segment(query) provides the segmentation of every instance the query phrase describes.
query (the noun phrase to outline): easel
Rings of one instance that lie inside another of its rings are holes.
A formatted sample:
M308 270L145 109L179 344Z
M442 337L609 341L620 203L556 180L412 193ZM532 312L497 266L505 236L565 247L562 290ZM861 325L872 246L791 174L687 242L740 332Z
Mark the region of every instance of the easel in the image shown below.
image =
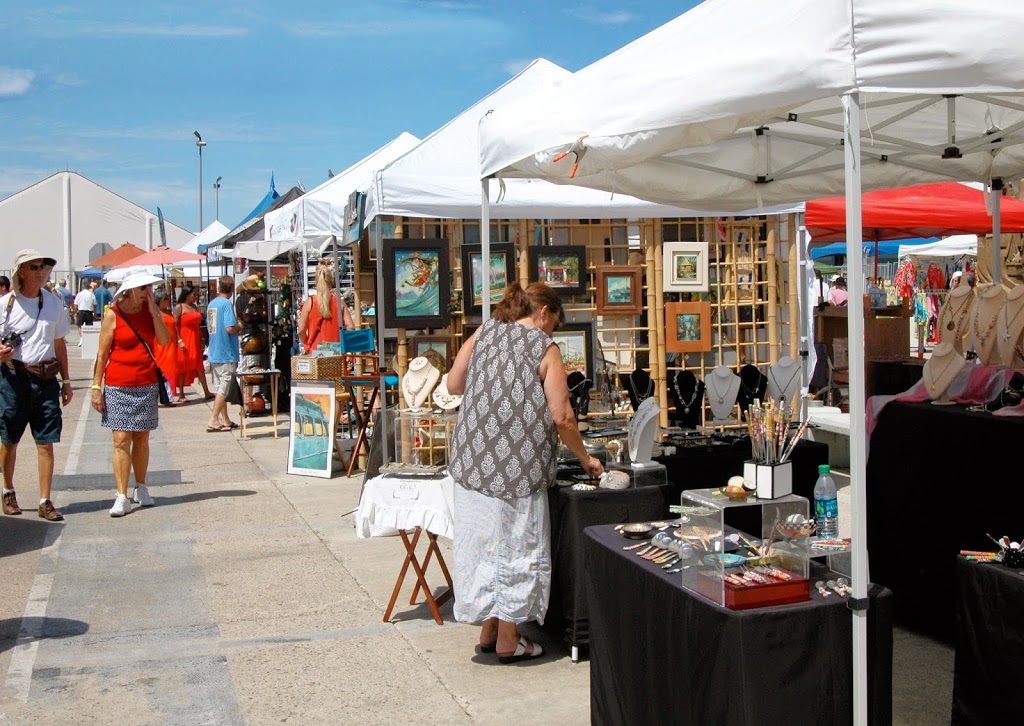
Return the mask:
M415 527L411 541L406 530L401 529L399 533L406 550L406 555L388 605L383 617L383 622L388 622L396 603L408 569L411 564L416 574L416 583L409 604L414 606L418 593L422 589L435 621L440 625L444 623L438 608L453 596L453 583L445 562L437 544L437 534L427 531L429 543L422 566L417 558L415 550L423 530L421 527ZM435 553L448 587L439 597L435 599L425 577L431 558Z

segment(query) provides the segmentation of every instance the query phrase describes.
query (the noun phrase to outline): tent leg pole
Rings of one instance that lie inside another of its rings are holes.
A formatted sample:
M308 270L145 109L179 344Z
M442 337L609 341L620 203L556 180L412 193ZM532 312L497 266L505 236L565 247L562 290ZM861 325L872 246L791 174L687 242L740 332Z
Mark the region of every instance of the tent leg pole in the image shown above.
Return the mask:
M481 179L481 257L482 307L482 323L487 321L490 317L491 311L490 279L490 218L489 195L489 178ZM463 275L472 274L472 271L463 271ZM471 304L473 300L467 302Z
M852 534L852 582L854 599L866 604L868 585L866 527L866 441L865 422L864 290L862 243L860 124L860 105L859 92L842 96L845 124L845 184L849 302L848 306L850 391L850 420L860 424L851 427L851 502L853 529ZM853 723L858 726L868 724L867 661L867 609L853 610Z

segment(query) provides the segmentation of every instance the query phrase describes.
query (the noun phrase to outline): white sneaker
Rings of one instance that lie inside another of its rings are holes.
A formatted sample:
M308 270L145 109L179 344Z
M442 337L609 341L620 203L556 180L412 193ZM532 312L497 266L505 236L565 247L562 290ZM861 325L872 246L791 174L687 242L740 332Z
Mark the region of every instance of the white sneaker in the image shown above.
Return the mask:
M110 517L121 517L132 511L132 505L130 500L125 495L118 494L114 504L110 511Z
M151 507L155 505L155 502L149 493L146 485L137 485L134 490L132 501L137 503L144 507Z

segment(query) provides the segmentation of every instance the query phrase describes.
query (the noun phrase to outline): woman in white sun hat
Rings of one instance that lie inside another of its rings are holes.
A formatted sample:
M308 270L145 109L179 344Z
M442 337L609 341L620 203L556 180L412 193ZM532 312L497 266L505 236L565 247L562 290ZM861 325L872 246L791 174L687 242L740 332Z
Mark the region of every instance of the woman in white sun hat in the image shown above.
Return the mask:
M117 493L110 515L118 518L132 511L132 504L128 497L128 481L130 472L134 469L136 487L133 499L143 507L155 505L145 485L149 461L149 434L158 424L159 380L152 352L156 344L167 345L170 341L170 333L154 300L153 287L160 279L148 273L144 266L129 269L114 297L114 303L103 315L92 387L92 405L102 416L102 426L113 430L113 469Z

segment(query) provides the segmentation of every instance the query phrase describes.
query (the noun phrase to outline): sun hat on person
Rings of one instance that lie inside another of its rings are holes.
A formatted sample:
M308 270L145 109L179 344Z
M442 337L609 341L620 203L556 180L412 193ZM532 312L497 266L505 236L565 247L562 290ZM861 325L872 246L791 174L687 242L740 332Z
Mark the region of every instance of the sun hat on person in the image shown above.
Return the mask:
M963 276L963 271L961 270L956 270L952 275L950 280L954 280L959 278Z
M248 291L255 291L260 289L259 284L259 276L255 274L249 276L236 287L236 294Z
M133 289L162 282L162 279L151 274L145 266L136 266L128 269L114 297L117 298L123 294Z
M15 270L25 263L35 260L40 260L46 265L50 267L56 266L56 259L46 256L42 253L34 249L21 249L16 255L14 266Z

